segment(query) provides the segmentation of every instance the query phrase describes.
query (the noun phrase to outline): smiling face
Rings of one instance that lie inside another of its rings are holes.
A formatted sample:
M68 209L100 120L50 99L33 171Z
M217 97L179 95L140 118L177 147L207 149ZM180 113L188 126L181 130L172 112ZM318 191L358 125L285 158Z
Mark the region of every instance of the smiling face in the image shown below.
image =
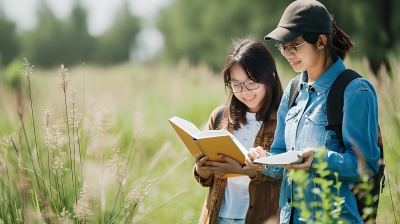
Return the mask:
M310 74L310 71L317 70L323 67L325 58L325 52L312 44L306 42L302 45L297 48L297 52L293 53L288 50L282 52L283 56L285 57L296 72L301 72L307 70ZM289 43L283 43L283 45L298 45L304 42L305 40L302 36Z
M242 92L233 93L236 98L243 103L248 107L248 111L252 113L257 113L258 111L261 107L267 91L265 84L260 83L260 84L259 88L253 90L249 90L244 86L242 86ZM244 71L241 66L237 64L230 69L230 80L231 82L240 83L245 82L251 80Z

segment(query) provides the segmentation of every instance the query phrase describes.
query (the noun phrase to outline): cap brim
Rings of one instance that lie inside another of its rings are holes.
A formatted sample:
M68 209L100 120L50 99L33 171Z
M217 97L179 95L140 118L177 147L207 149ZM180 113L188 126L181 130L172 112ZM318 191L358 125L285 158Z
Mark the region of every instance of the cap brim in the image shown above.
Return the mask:
M304 33L296 31L281 27L278 27L263 38L267 41L273 39L279 42L283 43L290 42L301 36Z

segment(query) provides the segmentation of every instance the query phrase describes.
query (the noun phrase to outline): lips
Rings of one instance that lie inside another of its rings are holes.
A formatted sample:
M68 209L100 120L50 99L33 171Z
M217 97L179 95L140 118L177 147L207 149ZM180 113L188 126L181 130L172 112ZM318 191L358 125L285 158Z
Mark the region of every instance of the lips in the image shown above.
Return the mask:
M298 62L290 62L291 67L292 66L295 66L299 64L301 61L296 61Z
M252 96L254 97L247 98L243 98L244 101L247 102L251 102L255 99L256 95Z

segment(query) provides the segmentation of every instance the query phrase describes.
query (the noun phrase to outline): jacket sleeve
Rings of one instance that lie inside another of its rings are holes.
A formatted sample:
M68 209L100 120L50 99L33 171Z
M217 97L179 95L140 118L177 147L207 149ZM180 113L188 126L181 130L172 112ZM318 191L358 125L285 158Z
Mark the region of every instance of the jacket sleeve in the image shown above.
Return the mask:
M346 89L344 102L343 113L342 133L344 146L345 146L341 153L329 150L322 161L327 161L328 165L327 169L331 171L330 177L335 178L333 173L338 172L340 181L352 181L356 182L361 181L359 172L362 170L358 169L364 167L366 172L370 177L378 173L380 157L380 150L377 143L379 130L378 125L378 107L376 94L372 85L366 79L356 79L351 82ZM313 165L309 171L316 171ZM319 163L316 158L312 164Z
M213 185L214 179L214 174L210 175L210 177L209 178L205 180L200 177L196 171L196 166L194 165L193 169L193 173L196 180L201 186L205 187L209 187ZM220 107L217 107L211 114L209 119L206 125L205 130L213 130L215 119Z

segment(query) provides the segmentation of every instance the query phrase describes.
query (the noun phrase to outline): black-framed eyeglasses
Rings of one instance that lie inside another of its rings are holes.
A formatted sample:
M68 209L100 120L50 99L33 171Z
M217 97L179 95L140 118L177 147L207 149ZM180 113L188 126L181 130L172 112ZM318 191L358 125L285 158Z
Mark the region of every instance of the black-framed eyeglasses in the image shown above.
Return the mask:
M301 46L302 45L308 41L304 41L303 43L296 45L284 45L280 43L275 44L275 47L280 51L281 51L282 55L287 49L292 53L296 53L297 52L297 48Z
M225 84L231 92L235 93L240 92L242 92L243 88L242 85L243 85L249 90L254 90L259 88L260 87L260 83L256 82L252 80L251 80L244 82L240 83L232 82L225 83Z

